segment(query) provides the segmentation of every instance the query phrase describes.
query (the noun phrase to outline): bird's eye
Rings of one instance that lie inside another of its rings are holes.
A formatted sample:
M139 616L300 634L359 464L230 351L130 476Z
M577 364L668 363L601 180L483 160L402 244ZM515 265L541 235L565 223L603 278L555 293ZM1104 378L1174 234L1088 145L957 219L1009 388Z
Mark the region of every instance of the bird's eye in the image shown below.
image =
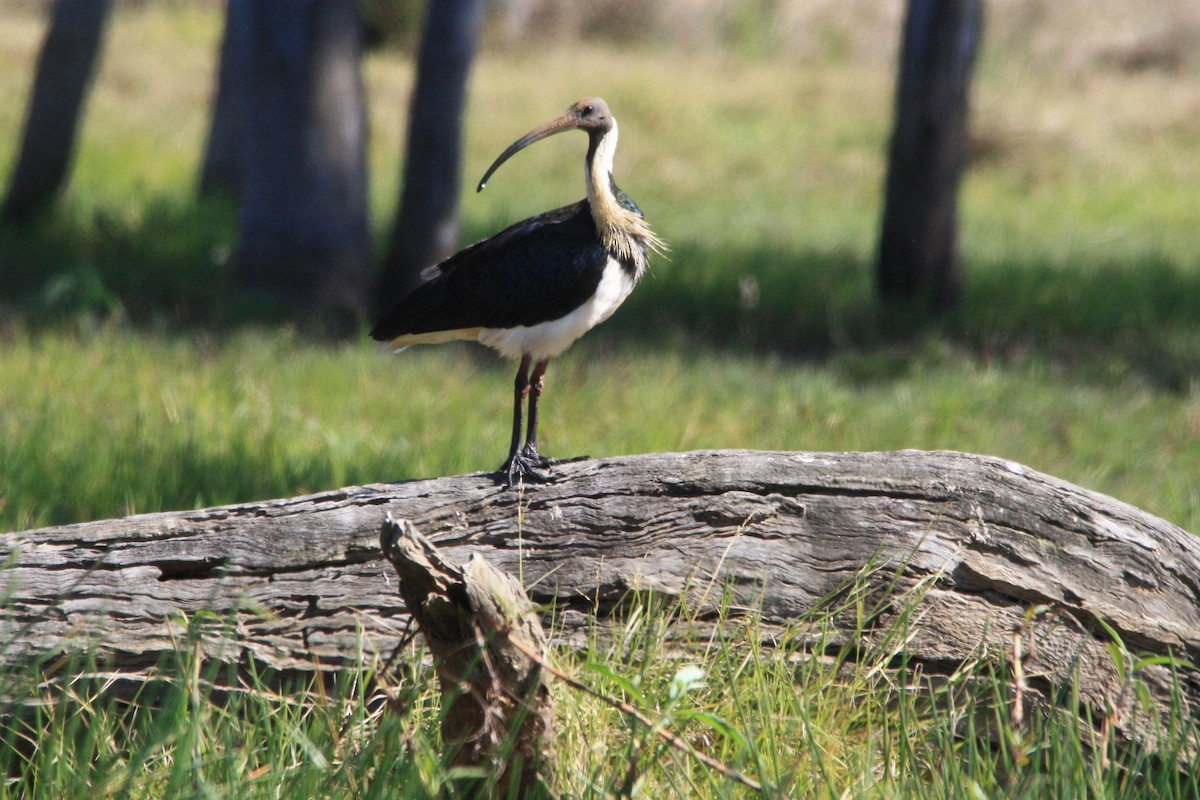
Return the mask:
M591 105L586 105L582 110L583 115L588 116L592 115L596 109Z

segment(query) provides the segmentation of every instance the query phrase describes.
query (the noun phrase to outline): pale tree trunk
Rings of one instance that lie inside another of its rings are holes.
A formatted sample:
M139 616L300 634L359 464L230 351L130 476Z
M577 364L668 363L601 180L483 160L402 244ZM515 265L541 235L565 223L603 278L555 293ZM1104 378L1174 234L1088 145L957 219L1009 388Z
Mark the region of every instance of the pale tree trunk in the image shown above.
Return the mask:
M67 181L85 101L94 75L113 0L58 0L40 53L20 150L0 215L0 223L22 225L51 204Z
M375 295L375 312L382 313L419 284L421 270L445 258L457 248L459 233L458 208L460 192L463 122L468 80L477 47L485 10L483 0L430 0L427 6L408 121L407 148L400 201Z
M262 296L268 303L283 302L300 311L332 312L336 316L351 316L359 310L365 291L370 253L367 211L366 124L364 89L360 72L362 45L357 7L353 0L258 0L249 4L248 35L251 45L248 66L242 150L242 207L239 220L239 243L235 259L235 283L240 290Z
M885 299L918 304L936 312L955 306L961 293L961 270L959 258L957 212L960 178L966 162L969 88L982 26L982 0L908 0L897 85L894 128L891 141L877 273L881 293Z
M0 574L0 595L8 598L0 626L5 658L20 659L93 641L113 671L137 680L176 648L188 616L206 608L220 611L201 642L209 657L240 665L251 661L289 673L344 668L362 653L387 655L394 649L407 620L394 571L380 558L380 533L386 514L417 527L450 559L465 564L475 555L523 581L533 602L555 609L559 643L583 642L637 591L687 602L694 620L713 619L724 601L732 622L754 613L766 647L789 625L865 580L877 624L864 633L853 607L834 620L824 644L870 648L859 636L896 629L907 609L892 594L919 589L903 653L910 668L934 681L984 657L1002 668L1021 665L1027 706L1052 706L1075 680L1083 709L1118 737L1154 744L1156 714L1167 720L1177 675L1181 710L1191 721L1200 715L1200 612L1200 538L1135 508L1005 460L950 452L802 453L726 451L641 456L559 465L551 482L506 491L491 473L349 488L317 495L4 534L10 567Z

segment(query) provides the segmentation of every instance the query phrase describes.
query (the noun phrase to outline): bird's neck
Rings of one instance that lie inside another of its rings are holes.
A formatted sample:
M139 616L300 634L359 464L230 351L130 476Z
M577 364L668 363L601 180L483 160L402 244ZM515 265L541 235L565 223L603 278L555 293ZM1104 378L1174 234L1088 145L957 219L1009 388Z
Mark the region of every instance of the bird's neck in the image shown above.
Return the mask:
M586 182L588 199L594 222L606 250L624 262L633 264L639 277L646 265L647 248L662 252L666 248L650 229L641 215L621 202L622 196L613 179L612 172L618 133L615 118L610 129L591 136L586 161ZM635 206L626 198L627 204Z

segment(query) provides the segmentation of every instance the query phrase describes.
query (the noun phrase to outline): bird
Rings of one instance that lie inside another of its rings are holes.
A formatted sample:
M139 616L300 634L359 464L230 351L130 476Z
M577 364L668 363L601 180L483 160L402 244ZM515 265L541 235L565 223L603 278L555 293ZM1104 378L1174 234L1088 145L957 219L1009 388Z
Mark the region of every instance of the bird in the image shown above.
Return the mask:
M527 218L467 247L421 273L422 282L375 324L369 335L397 352L412 345L474 340L519 363L514 383L512 432L508 456L497 472L505 486L514 486L521 478L544 479L539 472L561 462L538 452L538 406L549 361L563 353L587 331L611 317L646 273L651 252L666 253L666 245L650 228L637 204L615 184L612 173L619 127L606 102L598 97L587 97L573 103L564 113L528 132L505 149L489 167L475 189L480 193L497 169L519 151L540 140L570 130L583 130L589 140L585 160L586 197L572 204Z

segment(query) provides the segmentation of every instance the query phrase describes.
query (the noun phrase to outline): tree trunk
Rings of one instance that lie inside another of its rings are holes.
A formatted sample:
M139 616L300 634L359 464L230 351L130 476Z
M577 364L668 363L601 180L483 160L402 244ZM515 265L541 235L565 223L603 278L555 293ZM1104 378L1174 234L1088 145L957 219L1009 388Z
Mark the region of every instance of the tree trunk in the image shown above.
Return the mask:
M385 514L410 522L459 564L478 553L493 566L523 578L533 601L556 607L562 639L586 642L586 630L635 590L686 599L698 619L718 606L728 585L735 608L762 613L768 637L868 572L880 591L923 583L919 612L906 652L912 666L930 676L944 675L981 655L1018 660L1050 701L1077 669L1081 696L1100 720L1114 714L1117 734L1145 740L1148 724L1109 647L1115 634L1133 653L1178 656L1184 713L1200 717L1200 655L1200 538L1130 506L1004 460L950 452L804 453L727 451L643 456L559 465L550 483L504 491L490 473L350 488L310 496L183 512L154 514L4 535L14 565L0 576L8 613L0 622L7 658L27 657L91 639L108 656L112 669L138 675L174 649L180 616L208 608L229 612L233 620L211 631L203 644L208 655L234 664L252 660L286 671L331 670L355 661L357 652L389 654L405 624L395 576L380 556L379 537ZM1159 709L1170 707L1171 667L1148 660L1137 672ZM898 609L883 611L880 626L895 620ZM1025 635L1038 646L1013 652Z
M239 221L239 247L234 261L237 287L306 310L353 315L362 305L370 253L367 213L366 130L363 83L360 75L361 33L354 0L264 0L249 4L248 37L251 43L242 157L242 208Z
M223 195L238 199L241 194L242 172L242 140L246 132L245 117L247 110L247 80L252 44L249 36L250 28L251 0L228 0L225 25L220 53L216 88L213 100L209 131L199 183L199 193L204 196Z
M957 304L961 289L957 226L958 187L966 160L969 87L982 25L982 0L909 0L904 32L896 94L895 121L890 147L884 212L879 249L878 278L883 298L921 304L937 312Z
M22 225L51 204L65 183L71 163L84 102L94 74L112 4L112 0L58 0L40 53L19 155L0 214L0 223Z
M458 212L464 111L468 79L478 42L484 14L484 0L431 0L427 6L417 67L416 83L409 108L407 150L398 210L376 292L375 313L385 314L397 301L420 283L420 271L452 254L457 247L459 235Z

